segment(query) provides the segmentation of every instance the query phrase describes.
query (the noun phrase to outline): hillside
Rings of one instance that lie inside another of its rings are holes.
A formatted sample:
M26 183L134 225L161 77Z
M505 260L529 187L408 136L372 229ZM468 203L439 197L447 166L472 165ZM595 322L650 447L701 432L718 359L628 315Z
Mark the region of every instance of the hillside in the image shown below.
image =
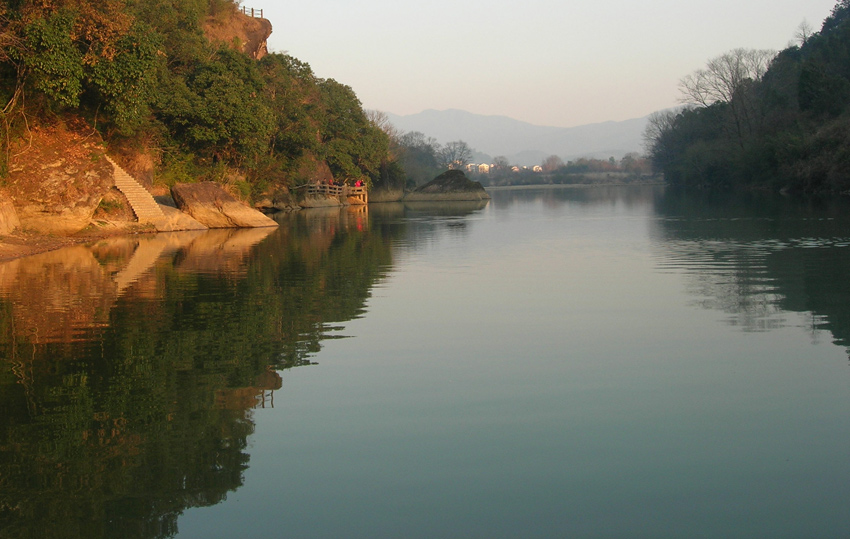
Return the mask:
M534 125L503 116L484 116L460 110L427 110L417 114L403 116L388 114L390 122L404 132L419 131L441 143L462 140L477 151L491 156L506 156L511 163L530 166L539 164L549 155L557 155L566 161L581 157L603 158L614 157L618 159L631 152L642 153L642 136L648 118L640 118L618 122L613 121L567 128Z
M167 189L176 183L214 181L247 201L291 199L290 189L323 179L380 184L391 161L388 135L370 121L353 89L334 80L316 77L308 64L286 54L267 52L266 41L273 27L270 21L247 14L233 0L52 0L48 2L23 1L0 6L0 106L4 129L0 130L0 184L7 187L0 201L21 213L21 227L65 235L84 227L109 190L111 177L102 157L105 153L148 188ZM68 144L58 146L51 141L62 140L56 133L68 138ZM50 221L62 216L65 222L59 227Z
M738 48L720 55L682 80L683 98L690 105L681 110L658 113L651 118L649 152L656 170L663 171L669 183L687 187L764 189L802 193L850 193L850 37L850 0L840 0L818 32L798 34L798 42L779 52Z

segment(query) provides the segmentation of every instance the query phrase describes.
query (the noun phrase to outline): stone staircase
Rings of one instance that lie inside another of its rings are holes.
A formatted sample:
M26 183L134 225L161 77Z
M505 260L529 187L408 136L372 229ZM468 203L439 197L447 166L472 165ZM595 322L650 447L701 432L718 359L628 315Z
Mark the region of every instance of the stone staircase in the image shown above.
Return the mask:
M158 229L161 224L165 221L165 215L151 194L110 158L107 155L106 158L114 168L114 181L115 185L125 196L129 202L137 218L139 223L148 223L156 225Z

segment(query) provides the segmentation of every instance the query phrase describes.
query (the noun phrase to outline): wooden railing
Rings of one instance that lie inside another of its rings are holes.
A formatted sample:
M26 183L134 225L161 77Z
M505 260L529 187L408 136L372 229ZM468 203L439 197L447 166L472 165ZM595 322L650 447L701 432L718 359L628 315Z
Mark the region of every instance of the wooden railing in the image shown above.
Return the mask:
M249 8L242 6L240 10L243 14L251 16L253 18L263 18L263 9L256 10L253 8Z
M362 204L368 203L368 199L367 190L365 186L351 186L353 187L345 186L345 193L346 197L352 198L359 199Z
M353 197L361 200L364 204L368 202L368 192L366 186L349 186L345 185L341 186L337 185L321 183L307 185L307 195L325 195L339 198L344 197Z
M323 183L316 184L310 184L308 187L308 194L313 195L321 194L331 196L339 196L343 194L343 186L341 186Z

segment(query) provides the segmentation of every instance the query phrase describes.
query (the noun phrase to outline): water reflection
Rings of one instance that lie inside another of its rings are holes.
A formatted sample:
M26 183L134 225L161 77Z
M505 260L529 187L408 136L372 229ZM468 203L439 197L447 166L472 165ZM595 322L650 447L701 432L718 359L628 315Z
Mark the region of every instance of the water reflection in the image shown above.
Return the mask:
M731 322L749 331L788 325L790 313L805 313L817 329L829 330L838 342L848 347L850 320L850 256L845 205L798 204L780 199L738 201L696 198L653 188L545 189L494 193L491 202L458 206L385 204L347 209L317 209L279 216L280 228L245 231L217 231L120 238L0 264L0 537L163 537L175 534L177 518L186 508L217 504L243 484L256 407L274 407L275 392L286 386L287 369L312 365L325 339L341 337L346 322L364 315L369 295L398 264L400 254L424 249L440 236L471 236L493 213L520 204L534 205L522 218L534 219L540 209L579 214L590 207L635 208L624 227L649 226L657 270L685 275L691 296L699 306L728 313ZM539 226L570 227L574 246L590 251L586 243L607 238L590 234L610 212L594 212L581 223L554 220ZM519 446L560 429L517 420L510 436ZM555 406L551 409L604 410L612 403L568 399L574 406ZM469 370L473 385L493 374L491 366ZM515 406L489 407L494 417L517 412ZM554 396L528 378L533 396ZM518 306L540 309L524 303L528 290L515 289ZM569 444L552 447L558 464ZM598 393L577 382L577 395ZM594 430L611 417L589 418ZM555 372L568 360L541 365ZM487 438L488 448L506 446L496 438ZM504 462L516 464L518 452L509 451ZM633 395L626 386L606 395ZM456 242L457 251L468 251L470 242ZM587 365L606 363L595 356ZM536 222L526 229L540 234ZM585 450L577 441L574 456ZM490 231L474 238L485 242ZM649 426L664 425L653 417Z
M157 299L161 294L154 269L157 264L170 263L177 273L208 273L235 277L244 273L251 248L263 240L271 232L267 228L244 230L216 230L107 238L91 246L77 246L15 260L0 264L0 294L12 308L8 320L13 337L37 344L53 342L67 343L96 338L96 331L109 325L110 314L116 300L131 289L133 298Z
M371 230L367 211L333 210L284 215L280 229L225 230L117 238L0 264L0 481L0 535L19 537L162 537L176 534L176 518L186 507L216 504L240 485L248 463L247 438L253 433L252 409L274 404L274 391L282 388L281 370L311 363L311 357L339 323L361 315L370 290L392 265L391 230Z
M504 189L496 188L488 191L492 198L493 205L498 209L508 208L520 204L539 203L548 208L556 208L568 205L623 206L629 208L651 204L658 195L663 192L663 186L600 186L591 188L583 187L543 186L527 186L529 187Z
M659 270L686 274L688 290L696 305L728 314L728 322L747 331L764 331L794 324L807 324L810 331L825 330L830 331L836 344L850 347L850 284L844 276L850 274L850 214L848 200L791 199L767 194L752 194L742 197L713 193L685 193L669 191L656 199L656 212L661 218L654 221L652 231ZM791 317L789 313L802 313L803 317Z

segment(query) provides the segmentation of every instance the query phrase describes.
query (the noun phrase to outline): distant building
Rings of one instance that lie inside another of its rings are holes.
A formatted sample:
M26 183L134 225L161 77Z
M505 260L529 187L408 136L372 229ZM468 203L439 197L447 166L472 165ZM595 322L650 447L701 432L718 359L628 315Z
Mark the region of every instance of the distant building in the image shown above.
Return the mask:
M479 164L477 168L479 173L481 173L486 174L490 172L490 165L486 164Z

